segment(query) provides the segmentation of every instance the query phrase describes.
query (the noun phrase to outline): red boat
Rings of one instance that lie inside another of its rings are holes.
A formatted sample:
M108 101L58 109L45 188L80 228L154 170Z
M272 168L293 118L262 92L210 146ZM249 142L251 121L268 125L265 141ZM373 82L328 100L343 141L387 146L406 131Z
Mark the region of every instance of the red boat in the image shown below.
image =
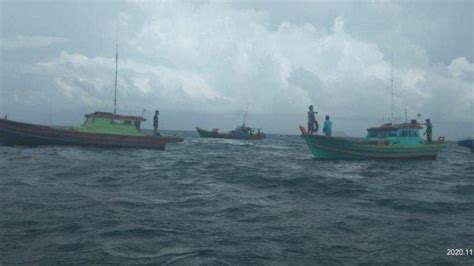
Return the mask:
M176 142L182 142L184 139L174 136L151 136L143 134L140 130L140 123L147 120L141 116L119 115L116 113L117 101L117 77L118 55L118 43L116 47L115 68L115 80L114 84L115 92L113 113L105 112L96 112L85 115L86 120L81 126L70 129L63 129L50 127L7 120L7 117L0 119L0 143L11 146L16 145L25 145L29 146L46 145L63 145L92 146L112 148L126 147L127 148L134 148L155 149L164 150L166 144Z
M184 139L174 136L152 136L146 135L140 132L140 122L146 120L141 117L125 116L115 115L111 113L96 112L91 114L86 115L87 120L80 127L71 129L60 129L47 126L18 122L5 119L0 119L0 143L10 146L17 145L33 146L42 145L62 145L91 146L111 148L139 148L164 150L166 144L176 142L182 142Z

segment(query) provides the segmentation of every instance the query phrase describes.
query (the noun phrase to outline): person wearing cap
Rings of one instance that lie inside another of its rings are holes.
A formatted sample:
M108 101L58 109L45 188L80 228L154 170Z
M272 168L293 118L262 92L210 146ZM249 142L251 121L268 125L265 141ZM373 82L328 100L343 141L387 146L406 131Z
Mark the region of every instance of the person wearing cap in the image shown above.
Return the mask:
M332 134L332 121L330 119L329 115L326 115L324 124L323 129L323 133L324 131L325 136L330 137Z
M315 117L315 113L316 114L318 113L313 111L314 108L313 105L311 105L309 106L308 117L308 130L307 134L310 135L314 134L313 133L318 131L318 127L319 127Z
M156 109L155 114L153 118L154 136L160 135L158 133L158 127L159 123L158 119L159 111L157 110Z
M426 124L426 129L424 133L427 137L427 142L430 143L432 142L432 125L430 121L430 119L426 119L425 122L426 120L425 126Z

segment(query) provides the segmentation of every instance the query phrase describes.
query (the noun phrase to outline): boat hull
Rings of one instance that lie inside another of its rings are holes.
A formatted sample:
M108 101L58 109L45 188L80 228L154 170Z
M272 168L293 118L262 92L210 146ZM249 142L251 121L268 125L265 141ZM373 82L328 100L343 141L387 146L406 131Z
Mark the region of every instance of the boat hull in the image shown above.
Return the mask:
M442 143L423 144L415 145L386 145L385 143L375 144L362 141L357 141L334 137L329 137L317 135L302 135L301 137L306 141L315 159L328 160L397 160L428 159L435 160L440 150L446 147L446 144Z
M265 134L261 133L256 135L250 136L246 135L242 135L226 133L219 133L206 130L196 127L196 129L198 132L201 138L210 138L231 139L252 140L261 140L265 138Z
M458 145L461 146L465 147L470 148L471 153L474 152L474 140L472 139L465 139L467 140L462 140L458 141Z
M2 119L0 119L0 144L11 146L18 145L27 146L52 145L93 146L107 148L139 148L164 150L167 143L182 142L182 138L174 137L136 136L132 136L105 134L101 134L81 132L70 130L59 129L46 126L25 123Z

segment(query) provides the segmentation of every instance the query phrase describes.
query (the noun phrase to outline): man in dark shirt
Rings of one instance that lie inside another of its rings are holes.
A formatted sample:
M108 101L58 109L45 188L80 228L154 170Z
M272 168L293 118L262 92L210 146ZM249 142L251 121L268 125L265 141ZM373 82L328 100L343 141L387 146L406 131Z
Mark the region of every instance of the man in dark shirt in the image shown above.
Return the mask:
M432 125L430 121L430 119L426 119L425 122L426 120L425 126L426 124L426 129L424 133L427 137L427 142L430 143L432 142Z
M314 134L313 133L318 131L318 122L316 121L315 114L317 114L317 112L314 112L313 109L314 109L313 105L311 105L309 106L308 117L308 130L307 134L310 135Z
M158 127L159 123L158 119L159 111L157 110L156 109L155 114L153 118L154 136L156 136L158 135Z

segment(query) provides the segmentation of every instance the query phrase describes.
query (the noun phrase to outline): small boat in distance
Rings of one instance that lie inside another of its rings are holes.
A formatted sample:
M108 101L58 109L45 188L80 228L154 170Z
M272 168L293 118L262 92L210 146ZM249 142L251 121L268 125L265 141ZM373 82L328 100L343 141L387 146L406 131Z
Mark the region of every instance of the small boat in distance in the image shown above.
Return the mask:
M261 140L266 138L266 133L261 132L259 128L252 128L246 126L246 120L248 112L248 106L247 110L244 116L244 120L243 121L242 126L238 126L233 130L223 133L219 132L219 129L215 128L211 131L202 129L196 126L196 128L201 138L216 138L229 139L252 140Z
M259 140L263 139L267 136L258 129L242 126L237 126L236 129L225 133L221 133L216 128L211 131L206 130L196 127L197 130L201 138L216 138L231 139L254 140Z
M461 146L469 148L472 154L474 151L474 139L469 138L467 139L458 141L458 145Z
M437 142L427 143L420 136L419 130L423 128L415 119L408 123L394 124L390 123L377 127L368 128L368 134L364 140L353 140L337 137L330 137L318 135L308 135L305 128L300 125L301 136L307 143L315 159L347 160L370 159L436 159L439 151L446 147L444 137L440 137Z

